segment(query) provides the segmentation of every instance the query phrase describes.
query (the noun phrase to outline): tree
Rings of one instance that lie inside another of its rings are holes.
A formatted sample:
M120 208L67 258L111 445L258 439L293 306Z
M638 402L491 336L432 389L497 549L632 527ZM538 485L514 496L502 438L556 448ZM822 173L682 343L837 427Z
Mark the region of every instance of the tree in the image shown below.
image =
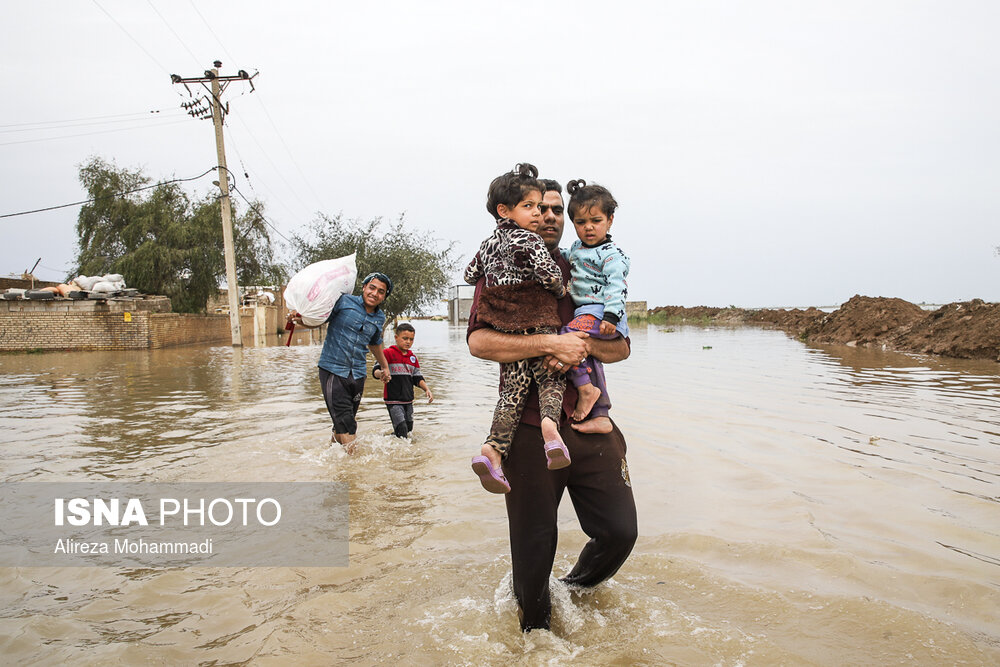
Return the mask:
M437 240L420 233L405 228L403 215L383 233L382 217L365 222L355 219L345 220L340 214L332 218L321 214L307 226L307 235L294 234L292 238L295 268L300 269L311 263L356 253L359 283L369 273L379 271L388 275L393 282L393 290L382 306L388 324L398 318L401 313L419 314L435 303L450 285L450 274L456 268L457 260L452 257L454 242L440 249Z
M274 247L264 213L263 202L249 201L248 210L240 215L236 203L232 201L234 216L234 249L237 262L237 277L239 285L280 285L286 282L289 275L287 269L275 258ZM220 202L213 202L212 214L217 221L221 220ZM221 232L221 221L219 227Z
M209 195L193 202L177 183L163 183L138 192L134 190L148 186L150 179L139 169L129 170L95 157L80 167L80 179L92 201L82 207L77 221L78 251L74 275L122 274L129 285L145 293L170 296L174 312L202 312L210 296L217 292L225 271L219 200ZM274 259L272 247L260 204L255 204L245 215L237 217L234 227L234 242L238 275L241 284L269 284L282 282L285 271Z

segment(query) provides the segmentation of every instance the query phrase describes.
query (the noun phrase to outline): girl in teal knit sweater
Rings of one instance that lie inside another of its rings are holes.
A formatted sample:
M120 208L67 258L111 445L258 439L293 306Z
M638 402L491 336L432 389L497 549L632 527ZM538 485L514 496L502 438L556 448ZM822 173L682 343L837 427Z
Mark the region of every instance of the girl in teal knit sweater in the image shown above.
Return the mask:
M574 319L563 331L585 331L591 336L606 339L629 336L625 308L630 260L613 241L609 233L618 204L607 189L598 185L588 185L582 179L567 183L567 192L572 196L566 209L578 237L565 255L571 266L571 278L568 288L576 306ZM585 362L566 375L578 389L579 398L574 410L572 427L580 432L609 433L613 429L608 413L610 404L601 363L589 356Z

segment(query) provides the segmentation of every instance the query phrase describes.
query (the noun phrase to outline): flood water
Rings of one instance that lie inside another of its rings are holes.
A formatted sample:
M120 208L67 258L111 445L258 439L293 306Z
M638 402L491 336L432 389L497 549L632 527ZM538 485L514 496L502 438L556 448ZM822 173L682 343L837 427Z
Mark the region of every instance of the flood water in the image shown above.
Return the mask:
M588 593L571 592L555 581L553 632L519 633L510 587L510 563L502 498L483 492L467 464L487 430L496 395L496 365L469 357L461 328L421 320L414 348L437 399L430 405L418 400L413 442L394 440L376 381L369 381L360 415L359 453L351 458L329 445L329 422L315 375L319 346L187 347L153 351L0 355L0 480L16 481L344 481L350 485L350 566L341 568L0 568L0 652L10 664L140 664L663 665L996 665L1000 654L1000 365L803 344L777 332L752 328L634 327L632 358L607 369L615 419L626 436L641 533L633 554L613 580ZM563 503L555 575L566 574L586 540L567 501Z

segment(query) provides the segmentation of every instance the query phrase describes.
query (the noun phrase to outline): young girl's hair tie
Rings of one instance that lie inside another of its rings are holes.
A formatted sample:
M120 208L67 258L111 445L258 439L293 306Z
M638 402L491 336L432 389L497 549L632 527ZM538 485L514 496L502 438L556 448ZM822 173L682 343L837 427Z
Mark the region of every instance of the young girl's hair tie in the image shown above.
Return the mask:
M537 178L538 174L537 168L533 165L529 163L520 163L515 166L513 171L520 176L526 176L530 178Z

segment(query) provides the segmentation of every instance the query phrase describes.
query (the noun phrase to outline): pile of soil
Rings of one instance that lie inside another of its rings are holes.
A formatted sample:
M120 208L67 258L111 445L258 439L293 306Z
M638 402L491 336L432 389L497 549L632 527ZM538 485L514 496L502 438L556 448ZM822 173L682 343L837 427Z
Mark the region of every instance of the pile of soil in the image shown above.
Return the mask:
M694 307L668 306L659 306L648 311L650 316L657 315L672 321L675 320L692 321L703 320L709 320L715 317L722 309L702 306Z
M650 315L670 321L725 325L748 324L777 328L803 340L819 343L838 343L853 346L875 346L884 349L931 354L958 358L1000 360L1000 303L986 303L979 299L968 302L948 304L934 311L926 311L916 305L898 298L870 297L856 295L834 312L826 313L815 308L784 310L769 309L755 310L727 308L665 306L649 310Z
M814 307L805 310L797 309L784 310L776 309L767 309L744 311L748 314L743 322L755 324L781 329L799 338L804 338L808 330L818 321L828 316L828 314Z
M905 330L901 331L891 344L897 349L969 359L992 359L1000 362L1000 303L986 303L978 298L968 302L948 304L931 313Z
M911 326L925 317L928 313L916 305L898 298L876 298L856 295L837 310L815 321L803 331L805 339L820 343L839 343L853 346L857 345L870 346L875 345L884 346L902 328Z

